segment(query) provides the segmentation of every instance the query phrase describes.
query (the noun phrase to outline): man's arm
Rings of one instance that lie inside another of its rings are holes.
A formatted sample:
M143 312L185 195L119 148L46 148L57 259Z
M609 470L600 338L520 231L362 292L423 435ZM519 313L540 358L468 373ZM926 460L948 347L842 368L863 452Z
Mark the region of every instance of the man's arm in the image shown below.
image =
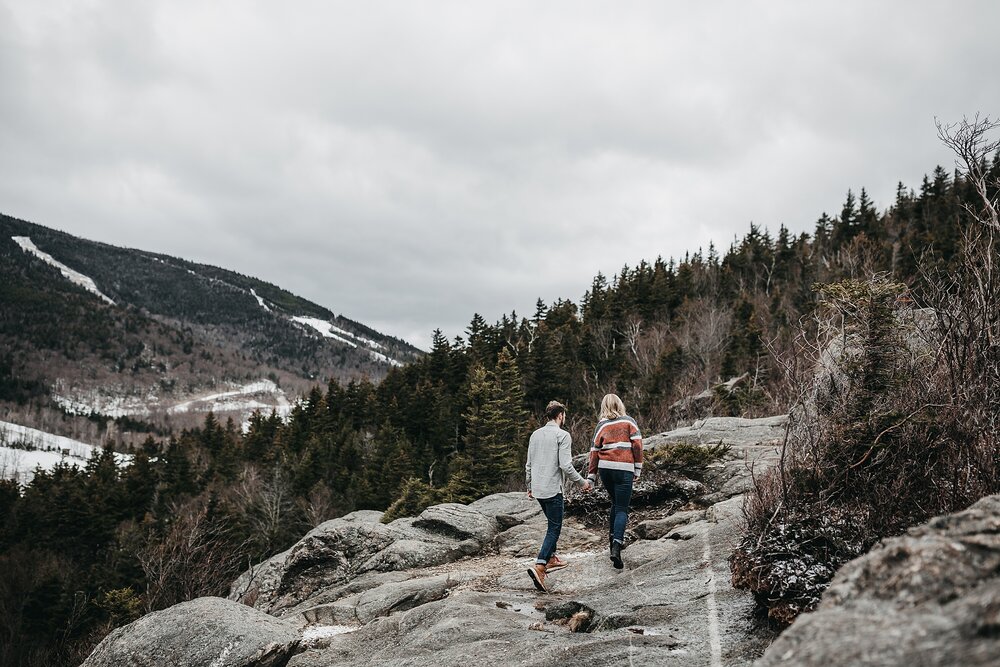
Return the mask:
M563 437L561 437L558 446L559 465L561 469L571 480L580 485L585 485L586 481L573 466L571 449L572 443L572 436L567 432L563 432Z
M525 482L528 495L530 498L532 494L531 487L531 472L532 444L529 440L529 445L525 467Z

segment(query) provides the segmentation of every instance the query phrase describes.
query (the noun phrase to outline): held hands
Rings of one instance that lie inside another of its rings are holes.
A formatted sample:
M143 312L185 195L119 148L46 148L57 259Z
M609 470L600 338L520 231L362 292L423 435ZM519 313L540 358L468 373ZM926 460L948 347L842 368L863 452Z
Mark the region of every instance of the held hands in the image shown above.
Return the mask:
M585 480L581 490L586 493L593 491L595 485L589 480ZM531 490L527 490L527 496L529 499L533 499L533 494Z

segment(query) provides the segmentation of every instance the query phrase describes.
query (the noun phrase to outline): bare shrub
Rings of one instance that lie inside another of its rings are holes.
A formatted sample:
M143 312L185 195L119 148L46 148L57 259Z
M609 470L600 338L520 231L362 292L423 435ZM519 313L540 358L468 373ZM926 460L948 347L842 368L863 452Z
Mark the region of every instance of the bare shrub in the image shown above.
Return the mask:
M244 534L249 535L250 546L255 554L268 555L284 547L286 543L296 535L301 527L294 496L285 472L279 465L263 475L255 466L247 465L243 470L236 484L230 490L229 497L236 515L244 526Z
M867 281L854 280L824 287L824 306L815 340L798 337L794 354L776 360L788 377L784 389L798 395L780 465L756 481L743 506L749 532L730 559L734 585L751 590L773 619L785 624L816 604L840 564L866 551L878 540L938 514L955 511L1000 488L1000 261L997 164L987 167L1000 142L987 138L1000 124L980 117L952 125L938 124L939 138L955 152L962 178L978 193L978 204L966 206L972 223L963 228L959 253L949 264L930 253L925 257L917 298L932 308L912 311L903 287L880 277Z
M229 583L242 571L245 547L234 539L233 530L222 520L211 516L209 499L200 496L170 509L171 520L162 536L155 537L138 546L135 555L143 571L146 582L144 601L147 612L167 607L180 602L207 595L227 594Z
M808 363L791 364L790 371L812 368L816 379L802 382L803 391L790 419L789 433L780 464L757 481L744 507L749 531L731 559L734 585L750 589L775 620L786 623L815 604L839 566L867 550L878 538L895 533L957 503L964 485L953 474L959 468L962 449L947 428L950 407L936 383L935 360L930 351L905 342L920 321L901 298L907 288L878 275L867 281L850 280L822 287L818 343L800 348L812 355Z
M724 458L731 450L730 445L723 444L707 445L678 442L677 443L661 444L654 449L649 450L644 457L645 464L651 470L678 473L691 476L698 476L704 473L705 468L711 464Z
M1000 139L991 139L990 135L1000 127L1000 121L977 117L949 125L938 124L939 137L956 155L959 173L974 189L978 196L977 204L966 205L966 209L975 222L963 230L959 261L950 267L928 262L923 273L927 287L925 299L934 309L943 343L940 352L944 373L943 380L952 403L958 414L958 427L967 443L968 474L991 482L994 489L1000 474L1000 348L1000 216L1000 172L995 161L992 173L987 167L990 158L1000 152Z
M308 498L300 501L303 514L309 527L315 527L328 520L336 517L340 514L339 507L328 486L321 481L316 483L310 490Z

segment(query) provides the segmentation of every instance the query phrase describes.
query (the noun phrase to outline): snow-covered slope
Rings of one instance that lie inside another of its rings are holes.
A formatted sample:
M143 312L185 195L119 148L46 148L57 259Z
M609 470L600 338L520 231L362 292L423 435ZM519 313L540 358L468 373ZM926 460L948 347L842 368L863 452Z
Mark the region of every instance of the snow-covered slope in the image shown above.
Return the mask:
M93 279L66 266L47 253L40 250L29 237L19 236L11 236L12 240L18 244L24 251L32 254L60 271L64 277L73 283L80 286L99 297L110 305L115 305L115 302L100 291Z
M152 389L138 396L123 388L110 386L88 391L75 390L57 382L52 395L54 401L70 414L87 415L93 414L114 418L126 416L137 417L147 417L157 411L172 415L188 413L206 413L210 411L217 413L238 412L243 420L256 410L269 414L272 410L283 418L288 416L293 406L282 389L268 378L240 385L228 383L225 390L195 393L181 398L162 396Z
M343 334L351 335L327 321L316 318L304 316L295 316L290 320L314 329L324 337L337 340L354 348L359 347L356 343L345 338Z
M355 348L363 347L374 360L391 365L401 367L401 363L376 350L385 349L381 344L338 327L330 322L322 319L304 316L295 316L290 320L314 329L324 337L334 339ZM267 307L261 302L261 306Z
M271 308L267 305L263 298L259 296L256 292L254 288L250 288L250 292L252 296L256 299L258 303L264 310L268 312L272 312Z
M86 444L66 437L55 435L39 430L7 422L0 421L0 478L14 480L25 485L33 479L35 468L51 469L58 463L64 461L73 465L85 465L90 457L100 452L101 448ZM131 456L127 454L114 454L119 465L128 465L131 461Z
M167 411L172 414L184 413L189 411L208 412L242 411L246 415L257 410L267 413L273 410L281 417L287 417L292 407L282 390L271 380L262 380L247 384L229 391L208 394L171 406Z

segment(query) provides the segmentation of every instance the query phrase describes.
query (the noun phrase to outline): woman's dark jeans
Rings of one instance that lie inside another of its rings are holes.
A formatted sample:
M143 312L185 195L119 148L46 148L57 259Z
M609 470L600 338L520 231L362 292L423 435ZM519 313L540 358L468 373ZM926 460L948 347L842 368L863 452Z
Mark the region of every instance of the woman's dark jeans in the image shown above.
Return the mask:
M536 561L537 564L546 564L550 558L554 555L561 530L564 511L563 495L560 493L553 497L544 499L537 499L546 518L548 523L547 531Z
M634 475L633 471L628 471L604 468L600 468L599 472L602 482L610 497L611 503L609 522L609 538L623 544L625 530L632 491Z

